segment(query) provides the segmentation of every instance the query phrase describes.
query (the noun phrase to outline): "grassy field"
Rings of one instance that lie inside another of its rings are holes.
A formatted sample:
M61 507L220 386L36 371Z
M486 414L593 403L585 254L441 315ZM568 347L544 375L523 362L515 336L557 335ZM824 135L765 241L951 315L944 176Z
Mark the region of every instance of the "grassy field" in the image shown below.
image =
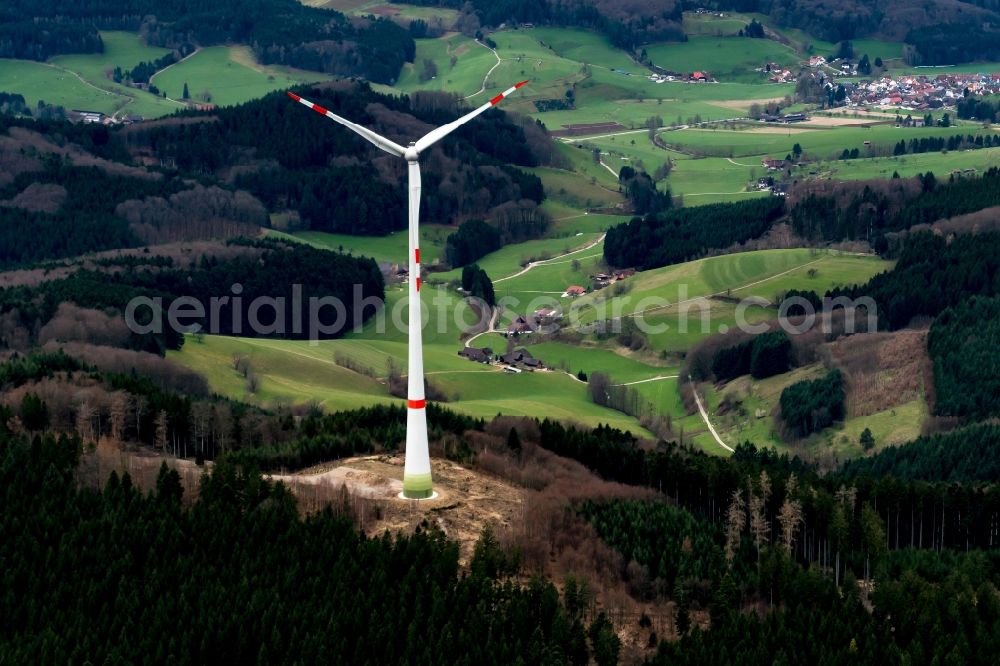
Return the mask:
M921 399L913 400L876 414L851 418L799 442L789 444L781 437L775 416L782 390L794 382L819 378L827 371L821 364L796 369L791 372L762 380L754 380L749 376L740 377L719 388L709 385L703 387L713 424L725 442L753 441L757 446L769 446L801 454L810 459L836 463L866 454L859 442L862 431L867 427L871 430L876 443L875 450L908 442L920 435L922 426L929 413L926 403ZM722 414L719 409L724 397L734 407Z
M890 178L896 173L903 177L909 177L929 171L934 172L939 178L947 175L954 170L976 169L982 171L992 167L1000 166L1000 149L996 148L974 150L930 153L892 157L824 162L809 166L810 171L815 171L819 176L844 180L851 179Z
M771 155L784 158L798 142L807 157L822 159L838 156L845 149L858 149L862 155L878 154L879 148L891 155L893 146L901 140L906 141L928 137L949 137L959 134L965 135L994 134L996 130L985 130L976 124L945 128L939 127L907 128L886 124L869 127L857 126L845 126L834 129L809 129L803 126L771 126L755 124L740 130L726 129L721 125L711 129L691 128L664 133L662 138L672 146L685 151L699 151L731 157L760 156Z
M373 257L377 262L404 263L408 261L408 244L407 233L404 229L384 236L362 236L312 231L297 232L292 234L271 230L267 234L280 238L304 242L321 249L349 252L355 255ZM421 225L421 259L426 266L432 266L444 258L445 238L454 231L453 227L434 225Z
M835 286L865 282L872 276L889 268L891 264L875 257L848 255L804 249L768 250L719 256L640 273L621 284L632 286L626 294L616 297L604 291L595 292L576 300L572 306L579 310L579 321L585 324L596 320L641 314L642 321L649 327L648 340L656 351L679 354L711 334L734 328L742 320L749 324L774 319L778 312L771 307L747 306L741 313L733 302L706 298L714 294L743 298L758 297L770 302L793 286L806 287L822 293Z
M67 110L76 109L85 109L111 114L124 108L129 101L127 97L97 88L80 79L72 72L47 64L21 60L0 59L0 90L21 94L32 108L40 102L62 106Z
M381 0L299 0L304 4L315 7L339 11L343 13L355 16L365 16L372 15L392 18L398 20L402 23L407 23L412 20L419 19L429 22L440 20L444 28L450 28L458 17L458 11L453 9L433 7L425 7L385 2Z
M517 273L530 261L547 260L558 255L567 253L591 244L600 237L600 233L587 233L570 237L540 239L509 245L487 255L476 262L493 280L508 277ZM455 269L448 272L436 274L429 278L435 281L445 281L461 278L461 269ZM580 255L599 254L603 251L600 245L589 251ZM525 275L533 275L537 268ZM570 262L572 257L567 257L565 261Z
M154 75L152 82L170 98L180 100L186 83L192 100L209 102L221 106L235 105L265 95L270 92L303 83L329 80L331 76L318 72L309 72L286 67L261 65L257 62L249 48L244 46L217 46L204 48L182 61Z
M791 68L795 67L803 59L789 47L772 40L740 37L712 37L692 36L687 42L662 44L646 47L646 51L654 64L669 70L682 73L697 71L706 72L719 81L734 82L766 82L769 74L754 69L763 69L767 63L774 63Z
M114 93L121 98L124 112L149 118L160 117L184 107L177 103L134 88L115 83L109 75L117 66L126 71L142 62L151 62L168 53L168 49L146 46L137 33L118 31L106 31L100 33L104 46L104 52L99 54L86 54L64 55L52 58L51 64L72 72L94 86Z

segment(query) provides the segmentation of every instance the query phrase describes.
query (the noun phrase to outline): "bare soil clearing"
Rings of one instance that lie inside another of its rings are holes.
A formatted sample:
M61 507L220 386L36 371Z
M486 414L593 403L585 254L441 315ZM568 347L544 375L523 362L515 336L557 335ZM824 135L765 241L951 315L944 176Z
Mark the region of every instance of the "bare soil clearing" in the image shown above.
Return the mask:
M522 514L523 498L522 490L496 477L468 469L448 460L434 459L432 465L436 498L410 502L397 497L402 490L403 456L376 455L342 460L286 475L272 475L271 479L283 481L306 506L313 502L325 504L345 489L350 496L367 499L376 506L375 521L365 524L365 531L374 535L385 531L411 533L425 521L438 527L451 539L459 542L461 561L467 562L484 526L490 524L501 529L511 528Z

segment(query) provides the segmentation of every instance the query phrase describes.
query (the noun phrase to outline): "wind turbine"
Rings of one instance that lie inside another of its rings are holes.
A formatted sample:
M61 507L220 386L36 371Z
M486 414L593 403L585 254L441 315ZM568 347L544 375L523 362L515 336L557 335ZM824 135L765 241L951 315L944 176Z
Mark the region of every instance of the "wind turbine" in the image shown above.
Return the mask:
M404 147L340 116L289 91L288 95L294 100L350 129L380 149L395 156L404 158L408 164L409 195L408 204L409 272L408 373L406 446L402 497L409 499L425 499L433 497L432 480L426 422L422 345L420 288L419 212L421 188L419 157L423 152L455 130L494 106L528 82L522 81L460 118L433 130L418 140Z

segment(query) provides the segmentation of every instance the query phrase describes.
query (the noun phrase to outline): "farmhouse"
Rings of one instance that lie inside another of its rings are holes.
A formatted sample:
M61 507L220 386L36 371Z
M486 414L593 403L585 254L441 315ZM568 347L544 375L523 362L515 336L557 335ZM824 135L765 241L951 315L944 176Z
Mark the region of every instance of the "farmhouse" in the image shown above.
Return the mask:
M534 328L530 322L523 316L519 316L506 328L506 335L509 336L514 335L529 334L534 332Z
M70 118L86 124L99 123L105 122L106 116L101 112L82 110L75 110L75 109L70 112Z
M762 161L762 165L769 170L779 170L783 169L785 165L785 161L782 159L776 159L766 158Z
M694 71L690 76L690 81L695 82L704 82L708 80L707 74L700 71Z
M532 318L539 327L551 325L553 323L559 318L560 314L558 310L554 308L542 308L537 310L532 314Z
M820 67L826 64L826 59L822 56L813 56L809 58L808 63L810 67Z
M491 361L493 353L492 349L487 347L479 348L463 347L457 354L471 361L479 363L488 363Z
M565 297L575 297L584 295L586 293L586 289L584 287L576 285L572 285L567 287L563 295Z
M536 358L525 348L519 348L501 356L501 360L509 366L514 367L521 367L532 370L537 369L542 369L544 365L541 360Z

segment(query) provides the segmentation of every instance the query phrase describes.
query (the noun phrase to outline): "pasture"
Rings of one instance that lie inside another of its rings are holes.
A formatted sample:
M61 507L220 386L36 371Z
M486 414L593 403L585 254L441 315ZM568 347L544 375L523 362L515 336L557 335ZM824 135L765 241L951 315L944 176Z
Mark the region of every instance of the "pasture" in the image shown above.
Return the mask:
M248 46L215 46L201 49L182 61L156 74L151 81L169 98L180 100L186 83L192 101L210 103L220 106L231 106L263 96L273 91L305 83L329 80L332 76L318 72L309 72L281 66L264 66L257 62Z

